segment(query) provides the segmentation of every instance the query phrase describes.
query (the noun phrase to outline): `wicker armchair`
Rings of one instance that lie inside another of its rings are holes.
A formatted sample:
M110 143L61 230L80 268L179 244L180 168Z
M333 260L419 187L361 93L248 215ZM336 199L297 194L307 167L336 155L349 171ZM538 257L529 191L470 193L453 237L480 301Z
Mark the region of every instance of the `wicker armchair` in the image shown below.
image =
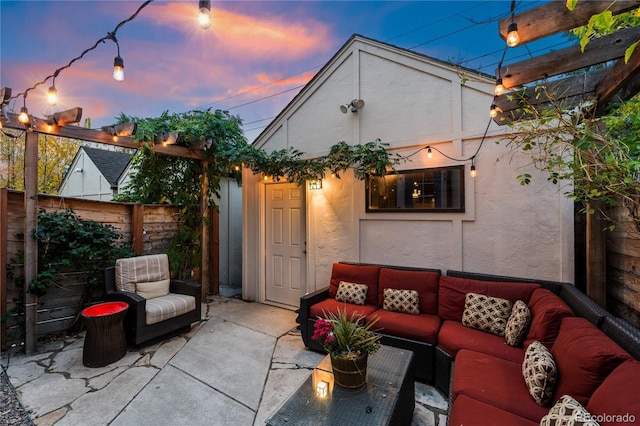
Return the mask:
M125 331L128 344L136 346L161 336L190 328L191 324L201 320L201 285L190 281L170 279L167 254L159 254L117 260L115 266L104 269L105 293L105 301L125 301L129 306L124 322Z

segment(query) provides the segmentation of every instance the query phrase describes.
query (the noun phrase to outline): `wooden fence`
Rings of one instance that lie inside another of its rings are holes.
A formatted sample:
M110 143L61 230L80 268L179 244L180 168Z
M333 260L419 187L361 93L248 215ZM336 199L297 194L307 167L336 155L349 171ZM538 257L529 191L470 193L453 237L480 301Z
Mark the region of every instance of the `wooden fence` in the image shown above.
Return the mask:
M633 224L629 222L629 215L625 208L619 207L612 212L614 220L622 224L617 226L615 230L607 235L607 309L640 328L640 233Z
M178 228L180 221L177 206L140 205L66 198L46 195L38 195L38 207L50 211L63 210L69 207L82 219L113 225L135 252L147 254L162 252L167 246ZM18 320L15 315L16 309L21 302L22 287L12 281L8 275L13 270L18 277L22 274L22 265L16 262L19 252L25 248L21 235L25 233L24 193L8 190L3 188L0 192L0 292L1 344L4 351L8 344L14 343L20 338L21 332ZM83 296L86 279L82 274L67 272L59 275L56 279L58 287L48 289L47 294L38 298L37 319L37 336L66 330L73 325L86 300ZM99 293L91 296L95 300L100 297Z

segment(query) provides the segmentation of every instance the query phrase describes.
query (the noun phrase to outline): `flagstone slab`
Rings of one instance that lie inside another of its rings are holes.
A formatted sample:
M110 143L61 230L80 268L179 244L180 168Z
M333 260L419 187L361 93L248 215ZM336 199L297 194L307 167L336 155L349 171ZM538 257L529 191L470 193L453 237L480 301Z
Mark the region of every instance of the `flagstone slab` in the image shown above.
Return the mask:
M290 368L294 366L298 368L307 368L311 369L315 368L326 355L308 350L305 350L303 341L300 334L296 332L291 332L279 338L276 348L273 355L272 368Z
M278 369L270 371L264 390L262 399L254 424L256 426L261 426L265 424L267 420L301 384L311 373L312 369Z
M178 337L165 342L157 349L151 358L150 363L154 366L161 368L172 358L177 354L179 350L183 348L187 341L184 337Z
M276 341L274 337L216 318L211 318L199 331L169 363L171 365L189 374L206 384L256 411L260 401L263 386L266 380Z
M158 369L151 367L133 367L126 370L117 376L106 386L101 390L84 394L71 403L71 409L55 426L95 426L108 424L122 411L122 407L126 407L133 398L159 373ZM152 424L150 423L137 423L141 424Z
M84 379L67 379L62 374L52 373L42 375L36 379L17 388L20 395L20 399L25 409L32 411L34 417L38 417L65 406L71 403L90 390Z
M221 303L213 305L209 310L209 316L219 318L248 328L268 334L274 337L279 337L286 333L297 326L296 320L297 314L293 311L253 302L247 302L231 300L226 303Z
M114 420L110 425L115 426L148 425L196 426L203 425L251 425L255 414L252 410L201 382L193 377L171 366L167 365L131 402Z
M43 374L45 374L46 368L40 365L35 362L31 362L22 364L14 365L10 365L7 371L8 376L10 377L10 381L14 387L18 387L35 379Z

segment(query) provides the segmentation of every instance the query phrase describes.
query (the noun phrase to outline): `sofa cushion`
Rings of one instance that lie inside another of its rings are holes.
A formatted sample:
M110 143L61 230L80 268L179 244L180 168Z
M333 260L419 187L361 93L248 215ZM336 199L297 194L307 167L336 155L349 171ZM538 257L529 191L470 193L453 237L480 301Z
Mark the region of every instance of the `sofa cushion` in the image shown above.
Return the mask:
M520 346L522 343L527 333L531 320L531 313L526 304L521 300L517 300L514 305L512 311L505 328L505 341L511 346Z
M146 299L151 299L157 297L166 296L169 292L170 283L170 279L165 279L167 280L163 280L152 282L141 282L135 283L135 293L142 297Z
M139 282L151 282L170 279L168 259L167 254L155 254L129 258L117 259L115 265L115 283L117 291L125 291L134 293L136 291L135 284Z
M335 298L339 284L342 281L363 284L367 285L368 289L367 294L366 304L377 305L378 301L378 279L380 267L367 265L358 265L334 263L332 269L332 273L329 288L329 293L332 298Z
M573 313L568 305L558 296L549 290L540 288L534 291L528 304L532 317L530 328L524 343L525 348L534 341L539 341L547 347L552 347L560 327L563 318L569 316L573 316Z
M591 413L597 416L601 425L606 426L622 424L632 424L634 419L636 421L640 420L640 398L638 398L638 385L637 381L630 378L640 378L640 361L628 361L623 363L612 371L595 391L590 399L586 408Z
M401 290L389 288L384 288L384 294L383 309L388 311L397 312L416 315L420 313L419 306L418 292L414 290Z
M436 272L428 271L420 271L402 270L387 268L380 268L378 299L378 306L382 307L384 300L384 289L388 288L399 289L414 290L418 292L420 313L437 315L438 311L438 284L440 275Z
M450 320L461 321L464 308L465 297L467 293L474 293L506 299L513 303L519 299L528 302L534 290L540 288L540 284L530 283L495 282L443 276L440 279L438 302L438 313L443 319Z
M437 337L441 322L440 318L434 315L424 314L415 315L389 311L380 309L370 315L370 318L377 318L378 320L373 327L374 330L384 334L415 340L435 345L437 342Z
M511 313L512 303L505 299L473 293L468 293L465 298L465 306L462 318L462 324L468 327L491 333L499 336L503 336L507 321Z
M538 426L539 423L519 416L507 411L498 408L465 395L459 395L456 399L451 408L448 425L457 426L461 425L468 426Z
M525 352L524 359L522 366L522 373L529 392L536 403L542 406L548 405L554 394L558 374L555 362L549 350L540 342L534 341L529 346Z
M335 297L336 301L350 303L358 305L365 305L366 299L368 288L366 284L360 284L342 281L339 284L337 292Z
M168 319L173 318L191 311L196 308L196 299L192 296L180 294L169 293L168 295L154 298L147 300L145 304L145 321L148 326Z
M337 315L340 311L345 312L350 319L354 314L365 317L379 309L376 305L358 305L347 303L339 302L334 299L330 298L313 305L309 311L309 317L314 319L320 317L324 318L327 314L331 313Z
M556 400L566 394L570 395L583 405L586 406L590 397L612 371L623 362L631 359L631 356L600 330L584 318L576 317L567 317L562 320L557 339L550 350L554 358L559 372L559 380L555 395Z
M518 348L507 345L504 338L488 333L463 326L460 322L454 321L443 321L442 325L438 334L438 345L450 355L454 358L460 349L468 349L522 364L524 353L523 348Z
M532 399L522 378L521 363L512 362L477 352L463 349L459 351L455 359L453 381L451 389L452 398L454 405L458 396L464 395L486 403L498 408L533 421L539 421L549 410L539 405Z
M600 426L596 421L592 420L592 415L578 402L569 395L564 395L558 400L550 410L548 414L544 416L540 422L540 426L566 426L570 425L581 426Z

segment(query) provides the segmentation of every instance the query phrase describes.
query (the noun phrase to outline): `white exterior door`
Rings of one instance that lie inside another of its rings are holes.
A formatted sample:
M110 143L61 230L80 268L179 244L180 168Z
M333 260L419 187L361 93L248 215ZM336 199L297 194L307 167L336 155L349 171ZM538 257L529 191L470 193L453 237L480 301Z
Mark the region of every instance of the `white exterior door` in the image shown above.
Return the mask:
M266 259L265 300L291 306L299 306L299 301L306 276L306 244L304 187L289 183L283 184L265 184L266 220L265 224L266 234Z

